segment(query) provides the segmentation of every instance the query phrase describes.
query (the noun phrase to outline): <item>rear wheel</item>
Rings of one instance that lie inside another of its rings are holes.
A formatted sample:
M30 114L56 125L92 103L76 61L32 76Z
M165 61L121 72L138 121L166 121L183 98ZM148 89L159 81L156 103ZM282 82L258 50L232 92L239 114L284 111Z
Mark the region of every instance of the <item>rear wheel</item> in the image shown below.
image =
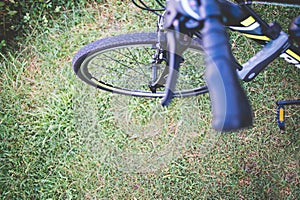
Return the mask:
M127 34L106 38L87 45L80 50L75 56L73 60L73 69L79 78L88 84L103 90L115 93L133 96L146 97L164 97L164 83L154 89L150 87L151 83L158 82L158 78L165 79L165 73L163 72L167 65L166 61L163 61L158 64L152 64L153 58L157 49L156 45L157 41L157 33L136 33L132 34ZM176 87L175 97L183 97L199 95L207 92L207 88L204 79L204 72L205 66L204 53L199 39L193 39L191 46L183 54L183 61L180 67L180 71Z

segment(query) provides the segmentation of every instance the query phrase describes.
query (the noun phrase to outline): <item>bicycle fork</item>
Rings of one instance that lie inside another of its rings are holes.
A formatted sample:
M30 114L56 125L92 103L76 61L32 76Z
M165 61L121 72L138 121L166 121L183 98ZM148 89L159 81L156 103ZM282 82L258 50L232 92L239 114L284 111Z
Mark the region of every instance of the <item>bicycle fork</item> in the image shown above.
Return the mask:
M174 30L165 30L164 25L164 18L160 16L158 19L158 25L157 29L158 35L158 40L156 46L156 52L153 57L152 66L151 65L152 71L152 80L149 86L151 92L156 93L156 90L161 87L165 87L165 94L162 100L162 105L165 106L169 105L169 104L173 98L176 84L180 65L185 60L181 55L187 48L191 42L191 38L188 34L184 34L180 32L179 27L175 27ZM166 66L164 67L162 72L159 75L157 72L163 62L166 62Z

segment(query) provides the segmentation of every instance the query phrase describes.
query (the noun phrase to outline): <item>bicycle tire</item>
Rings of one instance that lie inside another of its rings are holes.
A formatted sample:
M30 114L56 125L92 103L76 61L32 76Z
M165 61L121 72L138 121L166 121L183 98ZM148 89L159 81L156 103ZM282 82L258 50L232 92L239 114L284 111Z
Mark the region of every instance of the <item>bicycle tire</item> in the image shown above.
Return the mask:
M157 33L133 33L131 34L126 34L105 38L94 42L87 45L78 51L74 58L72 63L74 71L79 78L86 83L92 86L109 92L133 96L144 97L149 97L160 98L164 96L164 88L155 92L151 92L148 86L151 79L151 58L154 54L157 41ZM194 96L208 92L204 79L205 62L203 49L199 38L193 39L190 48L183 54L184 60L180 69L180 73L176 90L174 97L181 97Z

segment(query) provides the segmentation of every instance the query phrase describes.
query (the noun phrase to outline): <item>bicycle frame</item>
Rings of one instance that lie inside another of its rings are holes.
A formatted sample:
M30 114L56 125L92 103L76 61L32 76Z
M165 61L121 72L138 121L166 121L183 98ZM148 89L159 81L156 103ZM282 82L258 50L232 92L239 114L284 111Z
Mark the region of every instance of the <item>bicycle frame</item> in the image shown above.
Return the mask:
M245 63L243 65L238 72L240 78L246 81L250 81L254 78L271 62L278 57L282 58L287 62L291 64L300 69L300 49L294 45L287 34L281 30L280 24L273 23L272 25L268 25L265 21L248 6L248 4L242 4L239 6L236 5L227 1L221 1L221 9L224 10L225 18L226 16L229 20L226 25L232 30L239 32L248 38L253 40L259 43L264 45L263 49ZM233 22L229 19L235 17L235 22ZM234 13L239 13L240 17L236 18L238 16Z
M238 69L238 73L241 79L247 82L252 80L270 63L274 60L279 57L291 64L300 69L300 48L294 45L287 33L283 32L279 24L275 23L271 25L267 24L256 12L249 7L249 5L257 3L262 4L269 4L274 3L282 5L299 6L300 8L300 3L295 0L284 1L278 0L266 1L251 1L235 0L240 4L232 3L226 0L219 0L222 12L223 15L227 18L227 22L225 24L230 30L239 32L248 38L257 42L258 43L263 45L263 49L245 63L241 65L237 63L236 68ZM161 32L163 29L163 23L162 16L159 14L158 27L159 38L161 38ZM201 38L201 32L195 32L194 35Z
M236 62L236 66L240 79L241 79L247 82L252 80L270 63L278 57L282 58L289 63L300 69L300 49L292 43L287 33L283 32L279 24L274 23L271 25L267 24L256 12L248 6L252 3L242 1L240 5L224 0L219 0L222 12L223 15L227 18L227 22L225 24L230 30L239 32L248 38L258 43L263 45L263 49L245 63L241 65ZM159 45L165 42L161 42L163 27L163 17L159 15L158 22L158 31ZM291 5L296 1L283 1L277 0L276 3L283 3ZM201 32L194 32L194 35L201 38ZM254 1L257 3L267 3L264 1ZM151 86L155 89L155 83ZM162 45L166 47L166 44Z

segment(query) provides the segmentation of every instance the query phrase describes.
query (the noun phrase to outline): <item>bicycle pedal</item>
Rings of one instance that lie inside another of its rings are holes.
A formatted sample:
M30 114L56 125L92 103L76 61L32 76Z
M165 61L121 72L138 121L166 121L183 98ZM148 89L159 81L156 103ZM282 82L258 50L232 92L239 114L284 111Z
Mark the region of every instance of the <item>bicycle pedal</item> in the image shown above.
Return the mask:
M288 105L300 105L300 100L281 100L283 101L278 101L276 102L277 106L277 115L276 117L278 126L280 130L285 130L285 107L283 106Z
M243 64L242 69L243 70L238 70L237 72L240 78L241 79L247 82L251 81L253 79L270 63L275 59L285 50L286 50L287 45L289 45L288 36L287 34L282 32L277 39L273 40L272 40L267 44L253 57Z
M277 110L277 118L276 116L277 120L278 126L280 130L285 130L285 109L283 105L278 105Z

